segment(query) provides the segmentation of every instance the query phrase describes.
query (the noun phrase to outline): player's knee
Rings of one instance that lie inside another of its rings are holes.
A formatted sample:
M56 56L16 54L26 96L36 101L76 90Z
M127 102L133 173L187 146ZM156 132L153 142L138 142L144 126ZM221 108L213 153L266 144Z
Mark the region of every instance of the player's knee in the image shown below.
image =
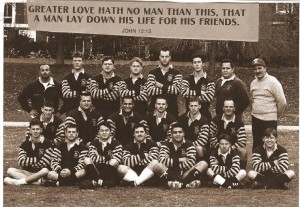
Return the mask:
M85 169L82 169L78 170L75 174L75 175L77 178L81 178L81 177L85 176L86 172Z
M148 165L147 167L151 170L153 171L155 166L159 163L157 160L152 160Z
M44 176L48 174L49 170L46 168L42 168L39 172L44 175Z
M237 175L236 174L236 178L240 181L243 180L246 176L247 174L245 170L243 169L241 169Z
M204 147L200 146L196 146L196 150L197 156L201 158L202 157L204 156L206 151Z
M155 174L162 175L167 169L168 168L161 163L157 162L157 164L153 166L152 170Z
M238 148L239 155L241 159L242 160L246 160L247 162L247 152L245 148Z
M53 180L58 180L58 173L54 171L50 171L49 173L48 171L47 177L48 179Z
M256 177L258 173L255 171L252 170L248 172L248 177L252 180L254 180Z
M112 159L109 161L109 165L110 165L116 169L117 169L120 164L116 159Z
M290 170L288 170L284 173L290 178L288 179L292 179L296 176L295 175L294 171Z
M128 172L130 168L128 166L124 165L119 165L117 169L118 173L122 175L124 175Z
M92 159L90 158L85 158L84 161L84 165L86 166L93 163Z
M207 171L207 173L206 173L209 177L213 177L215 174L211 168L208 168Z
M205 172L208 168L208 163L205 161L202 161L198 162L195 166L195 168L201 172Z
M16 175L17 169L15 168L8 168L7 173L9 177L14 177L15 173Z

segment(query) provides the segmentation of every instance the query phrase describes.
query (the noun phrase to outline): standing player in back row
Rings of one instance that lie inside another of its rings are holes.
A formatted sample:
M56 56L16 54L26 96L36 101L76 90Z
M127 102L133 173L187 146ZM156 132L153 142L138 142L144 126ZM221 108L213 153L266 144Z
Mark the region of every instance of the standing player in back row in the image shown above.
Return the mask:
M150 107L150 111L154 110L155 101L157 96L165 95L167 99L167 103L169 104L167 111L174 116L178 117L179 112L178 111L177 101L177 97L180 93L182 80L182 76L179 70L174 69L172 65L170 64L171 56L170 50L167 48L162 48L160 51L160 57L159 55L160 62L158 67L150 71L147 79L147 83L146 89L149 97L151 97Z
M192 74L190 74L188 78L182 82L182 88L181 92L184 98L185 96L186 100L186 107L188 111L189 109L189 98L193 96L198 97L201 105L201 110L200 108L201 115L205 116L208 120L209 122L212 118L211 113L210 114L209 108L212 101L214 97L215 91L215 84L213 80L209 77L207 75L203 68L204 64L201 57L197 56L195 56L192 63L194 68L194 70Z
M138 112L140 115L145 116L147 112L148 102L148 96L146 91L145 88L146 79L143 77L142 73L143 65L143 61L139 58L138 57L134 57L131 61L130 68L130 72L131 70L130 76L125 79L121 82L120 91L120 95L122 98L126 96L132 96L135 103L133 110L134 111Z
M215 93L216 99L216 114L219 115L223 113L223 105L225 100L230 99L234 101L235 105L235 113L240 116L247 107L248 107L249 103L249 97L245 84L241 79L237 78L235 74L234 73L234 66L232 60L226 59L225 58L222 62L222 70L221 68L222 77L217 80L216 85Z
M86 73L83 67L83 54L80 52L74 52L73 57L73 63L72 61L73 67L72 72L67 75L63 78L62 85L62 89L63 97L65 101L65 105L64 105L66 112L66 116L72 110L79 107L80 95L82 92L87 90L88 82L89 77L90 79L90 75Z
M96 110L100 112L104 119L107 119L109 115L113 113L118 111L120 107L119 90L120 80L121 82L121 77L115 74L114 71L115 67L114 66L114 60L112 57L108 56L102 60L102 72L91 79L90 91L93 99L93 104Z

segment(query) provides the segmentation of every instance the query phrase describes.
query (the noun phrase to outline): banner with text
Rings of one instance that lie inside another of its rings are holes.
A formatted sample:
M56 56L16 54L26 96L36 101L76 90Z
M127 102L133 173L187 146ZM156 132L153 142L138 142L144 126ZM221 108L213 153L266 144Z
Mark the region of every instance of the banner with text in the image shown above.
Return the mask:
M133 2L101 1L44 1L32 0L27 2L27 12L29 28L32 30L59 32L101 34L108 35L135 36L166 38L214 40L253 41L258 41L259 29L259 5L256 3L186 3L137 1Z

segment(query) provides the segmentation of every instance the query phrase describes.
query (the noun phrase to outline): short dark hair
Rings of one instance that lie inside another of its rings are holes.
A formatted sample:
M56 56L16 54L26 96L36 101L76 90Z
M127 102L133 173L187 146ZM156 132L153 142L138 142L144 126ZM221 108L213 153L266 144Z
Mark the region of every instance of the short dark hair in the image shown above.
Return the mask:
M224 59L221 61L221 65L222 67L223 63L230 63L231 67L234 68L235 66L232 60L230 59Z
M202 55L198 54L194 54L193 56L192 54L192 63L194 59L197 58L201 58L202 62L204 63L206 61L206 57Z
M90 96L91 98L91 93L86 91L82 91L80 94L80 100L82 96Z
M111 132L112 128L111 124L107 121L104 121L99 124L99 129L98 127L99 131L101 126L105 126L110 129Z
M167 52L165 51L169 51L170 56L171 56L171 52L169 48L165 46L166 47L162 47L160 50L160 53L162 51Z
M54 103L51 101L44 101L43 106L44 107L49 107L54 108Z
M84 58L84 54L82 52L78 51L74 51L72 55L72 58L82 58L83 59Z
M29 125L30 129L33 125L37 125L41 127L42 129L43 127L43 123L37 118L33 118L29 123Z
M201 105L201 101L200 101L199 97L195 96L191 96L188 100L188 103L193 102L198 102L199 104L200 105Z
M70 123L71 124L66 124L65 129L65 131L70 128L76 128L76 131L78 131L78 128L76 124Z
M171 123L169 127L171 132L172 132L174 128L182 128L183 132L185 132L183 125L177 122L173 122L172 125Z
M264 132L264 136L271 137L269 136L274 135L275 138L277 138L277 130L275 128L271 127L267 128L266 128Z
M138 123L134 124L132 131L134 132L136 129L141 127L144 128L145 132L147 131L147 127L143 124L141 123Z
M106 61L111 60L114 65L114 58L111 56L105 56L102 60L102 64Z
M219 144L222 139L227 140L231 145L232 143L232 141L231 136L226 133L222 133L218 135L218 143L219 141Z

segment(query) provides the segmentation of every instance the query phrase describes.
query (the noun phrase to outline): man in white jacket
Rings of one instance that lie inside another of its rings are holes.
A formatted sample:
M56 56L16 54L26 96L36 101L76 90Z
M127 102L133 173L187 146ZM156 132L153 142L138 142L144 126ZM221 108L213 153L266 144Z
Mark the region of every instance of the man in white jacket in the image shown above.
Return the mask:
M284 111L287 103L283 90L282 86L278 80L274 77L268 74L266 70L266 66L264 60L257 58L252 61L253 70L256 78L252 82L250 86L250 90L252 101L252 122L253 144L253 149L263 144L262 139L265 129L271 127L277 129L277 121Z

